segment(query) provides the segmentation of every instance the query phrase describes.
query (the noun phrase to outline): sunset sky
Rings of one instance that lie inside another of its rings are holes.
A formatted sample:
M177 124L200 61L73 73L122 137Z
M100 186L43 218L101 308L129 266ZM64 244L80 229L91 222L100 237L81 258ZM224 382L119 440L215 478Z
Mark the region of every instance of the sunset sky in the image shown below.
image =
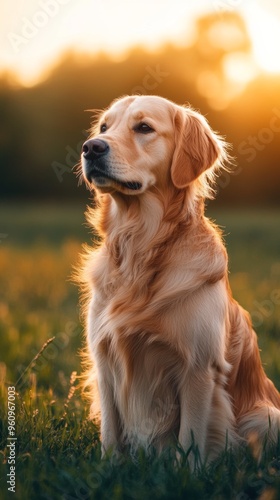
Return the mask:
M30 0L15 0L11 2L6 2L1 6L0 71L12 70L24 85L32 85L56 62L67 49L73 48L77 51L93 53L103 50L111 53L116 57L121 57L126 49L135 44L141 44L152 49L167 41L172 41L179 44L192 42L195 35L195 17L208 12L219 12L222 21L224 9L239 12L244 17L253 46L252 63L256 71L280 72L280 2L275 0L143 0L139 2L127 0ZM250 78L251 74L245 64L237 66L240 78Z

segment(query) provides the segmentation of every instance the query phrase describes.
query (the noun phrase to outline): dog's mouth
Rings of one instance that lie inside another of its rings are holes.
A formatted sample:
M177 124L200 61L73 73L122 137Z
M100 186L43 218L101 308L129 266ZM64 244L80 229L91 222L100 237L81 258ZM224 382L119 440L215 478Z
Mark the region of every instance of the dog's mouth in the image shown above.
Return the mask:
M125 182L118 179L113 176L106 173L102 172L95 168L92 168L88 173L86 177L89 182L93 182L95 184L99 187L106 186L108 182L109 181L110 181L124 188L135 191L140 189L142 188L142 184L138 182L134 181L131 181Z

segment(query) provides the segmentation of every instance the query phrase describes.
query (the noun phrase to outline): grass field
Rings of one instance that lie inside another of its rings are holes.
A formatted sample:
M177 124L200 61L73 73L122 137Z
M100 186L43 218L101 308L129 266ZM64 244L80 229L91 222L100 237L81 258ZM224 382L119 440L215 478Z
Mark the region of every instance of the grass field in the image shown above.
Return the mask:
M272 500L280 498L280 448L265 452L262 462L258 464L249 449L235 456L226 451L214 464L194 475L190 474L185 458L180 465L176 466L172 455L149 459L140 451L136 460L132 461L129 457L101 460L98 428L86 418L88 409L79 392L77 376L81 373L79 352L83 337L79 314L77 289L70 281L72 267L77 261L82 242L89 242L91 237L84 223L83 211L86 207L74 206L55 207L51 205L15 206L0 205L0 385L1 447L0 498L33 499L155 499L252 499ZM230 261L230 279L235 298L251 312L258 335L265 369L280 391L280 307L279 303L280 279L280 211L212 210L208 212L224 230ZM7 474L10 470L9 459L7 411L7 386L16 386L16 494L8 493Z

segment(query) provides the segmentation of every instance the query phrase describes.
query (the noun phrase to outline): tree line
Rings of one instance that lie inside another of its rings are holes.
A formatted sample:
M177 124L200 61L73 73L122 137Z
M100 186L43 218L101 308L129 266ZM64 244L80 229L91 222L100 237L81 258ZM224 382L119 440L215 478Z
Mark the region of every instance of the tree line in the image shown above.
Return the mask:
M236 158L231 175L224 173L218 181L219 196L217 202L222 204L279 205L280 170L279 165L280 109L280 76L260 75L240 90L235 82L229 80L224 68L225 58L234 53L250 54L250 42L243 21L236 13L226 13L222 22L236 26L242 35L232 40L232 44L225 44L218 34L217 27L221 20L219 16L210 13L197 21L197 35L191 46L177 46L169 44L153 53L142 47L133 48L121 60L115 60L105 53L91 56L68 52L43 82L30 88L20 86L8 76L3 76L0 82L0 161L2 172L0 187L1 199L30 199L77 200L86 195L84 186L80 188L72 168L79 160L82 143L86 139L94 111L108 106L114 98L128 94L157 94L175 101L180 104L189 103L207 117L213 129L220 132L232 146L231 154Z

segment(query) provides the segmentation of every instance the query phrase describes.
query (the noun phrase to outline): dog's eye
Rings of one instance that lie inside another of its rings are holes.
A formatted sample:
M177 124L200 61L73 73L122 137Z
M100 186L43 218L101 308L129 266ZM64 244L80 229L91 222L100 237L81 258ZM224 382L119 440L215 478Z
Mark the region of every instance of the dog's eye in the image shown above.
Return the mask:
M155 131L154 130L154 129L147 124L143 122L134 127L134 129L135 131L143 134L147 134Z
M102 133L106 132L107 128L107 127L106 123L105 123L101 125L100 129L100 133Z

